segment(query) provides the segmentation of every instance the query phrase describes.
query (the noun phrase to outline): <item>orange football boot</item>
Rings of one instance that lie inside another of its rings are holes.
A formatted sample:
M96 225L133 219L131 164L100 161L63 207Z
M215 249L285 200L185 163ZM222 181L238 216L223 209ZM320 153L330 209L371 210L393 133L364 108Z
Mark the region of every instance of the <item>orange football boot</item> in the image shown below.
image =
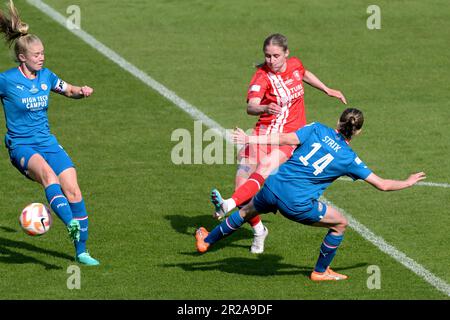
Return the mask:
M208 236L209 232L203 227L200 227L200 228L196 230L195 236L196 240L196 247L198 252L203 253L207 251L209 247L210 244L204 241L204 239Z
M329 267L328 267L325 272L320 273L320 272L313 271L310 276L310 279L314 281L335 281L348 279L348 276L335 272Z

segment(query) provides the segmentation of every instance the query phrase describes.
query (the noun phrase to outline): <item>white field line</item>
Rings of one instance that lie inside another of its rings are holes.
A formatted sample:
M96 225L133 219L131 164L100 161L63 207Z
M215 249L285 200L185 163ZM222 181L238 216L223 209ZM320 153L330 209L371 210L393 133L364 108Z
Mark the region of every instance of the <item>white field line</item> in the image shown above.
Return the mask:
M66 18L51 7L39 0L27 0L27 2L35 7L84 41L103 55L140 80L169 100L176 106L190 115L193 119L202 121L208 127L216 130L221 133L225 140L227 138L226 131L216 122L203 113L194 106L182 99L174 92L170 90L130 63L114 51L101 43L92 36L84 31L67 27ZM450 287L447 283L430 272L412 259L408 257L403 253L387 243L380 237L376 235L349 214L343 210L339 209L348 218L350 226L363 237L381 250L418 275L438 290L450 297ZM329 201L324 199L328 204L337 208L334 204Z

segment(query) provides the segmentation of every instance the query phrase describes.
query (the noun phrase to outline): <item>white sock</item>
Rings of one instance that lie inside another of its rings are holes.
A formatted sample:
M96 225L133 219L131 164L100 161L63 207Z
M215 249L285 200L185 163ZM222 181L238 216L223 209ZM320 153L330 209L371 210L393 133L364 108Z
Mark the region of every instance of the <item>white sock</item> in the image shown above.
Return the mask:
M257 235L262 235L264 233L265 229L263 224L262 221L261 221L256 224L256 225L252 227L254 231L254 234Z
M231 198L224 200L223 207L226 213L227 213L236 208L236 205L235 201Z

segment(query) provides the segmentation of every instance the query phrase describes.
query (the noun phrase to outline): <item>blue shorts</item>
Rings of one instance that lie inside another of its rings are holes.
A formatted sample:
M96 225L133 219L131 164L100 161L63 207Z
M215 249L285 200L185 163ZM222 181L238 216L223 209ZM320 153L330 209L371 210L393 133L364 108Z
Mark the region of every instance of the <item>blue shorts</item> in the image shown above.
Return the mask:
M310 225L320 221L325 215L327 207L324 203L313 199L310 204L305 206L299 207L294 210L290 208L281 200L268 188L264 186L253 199L254 207L258 213L265 213L272 212L276 213L278 210L284 216L289 219L303 224Z
M33 155L37 153L41 155L46 161L53 170L57 176L62 172L68 168L75 167L71 159L62 146L58 144L54 144L54 145L47 147L21 146L18 146L13 149L9 150L10 160L15 167L24 175L29 178L28 171L28 163L30 159Z

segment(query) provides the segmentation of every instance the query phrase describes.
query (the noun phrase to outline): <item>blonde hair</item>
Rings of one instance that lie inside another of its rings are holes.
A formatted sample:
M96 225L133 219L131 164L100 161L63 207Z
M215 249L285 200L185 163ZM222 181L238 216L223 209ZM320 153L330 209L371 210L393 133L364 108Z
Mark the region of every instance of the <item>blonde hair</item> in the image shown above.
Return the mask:
M30 44L37 42L43 42L35 35L28 33L29 25L22 21L16 8L12 0L10 0L8 5L9 15L7 15L0 9L0 32L4 34L5 42L11 47L14 43L14 51L17 63L21 61L19 59L19 54L25 54Z

